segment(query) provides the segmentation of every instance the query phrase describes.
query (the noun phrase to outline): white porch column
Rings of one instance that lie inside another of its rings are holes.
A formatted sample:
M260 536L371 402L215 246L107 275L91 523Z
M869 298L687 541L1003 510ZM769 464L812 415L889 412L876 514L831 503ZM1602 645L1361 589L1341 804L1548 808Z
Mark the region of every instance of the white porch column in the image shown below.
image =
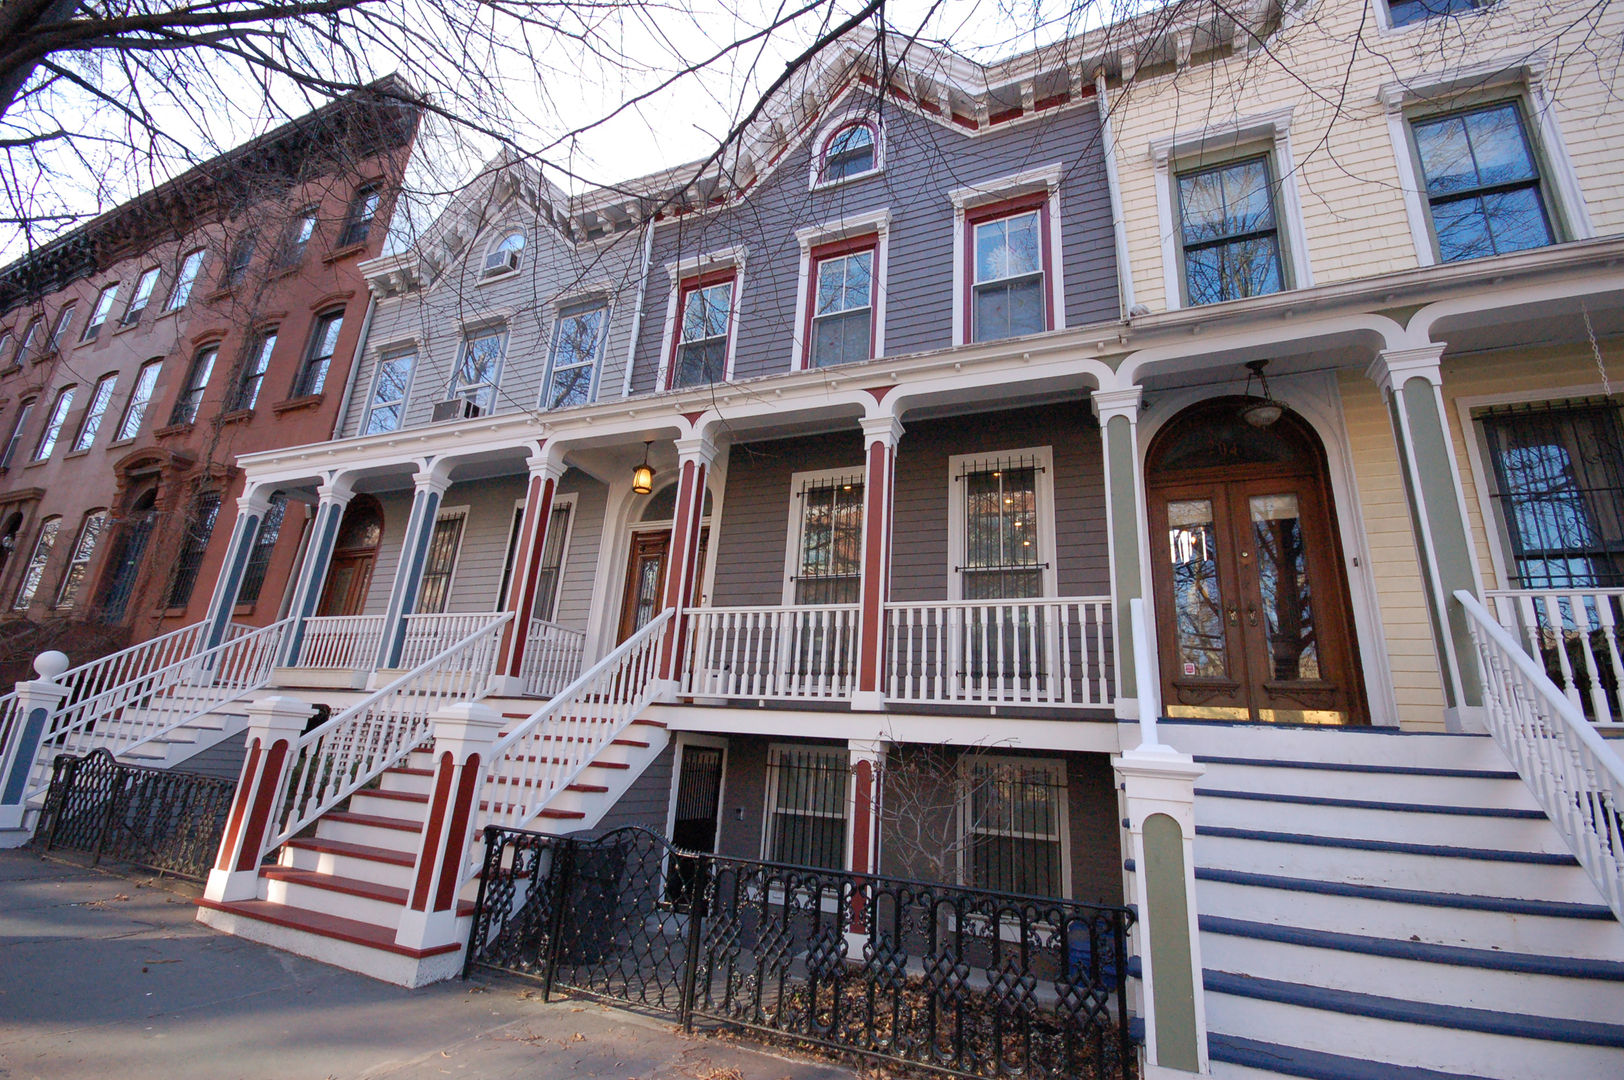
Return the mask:
M1378 355L1366 374L1377 383L1388 405L1409 504L1446 698L1446 720L1453 730L1481 730L1482 685L1475 648L1464 612L1450 599L1456 590L1465 590L1480 598L1483 592L1467 517L1464 496L1441 389L1441 357L1446 345L1436 343L1417 348L1386 351Z
M853 710L880 710L884 707L885 605L889 598L896 448L904 429L899 418L892 415L864 418L862 422L866 457L856 689L851 700Z
M32 664L39 679L17 682L14 721L4 742L0 744L0 848L20 846L30 838L31 830L23 831L27 811L26 800L28 785L40 744L48 729L51 717L60 709L70 690L54 680L69 668L68 656L55 650L41 653Z
M659 667L659 676L673 691L682 676L687 640L687 614L701 569L698 562L699 546L708 473L718 454L718 448L707 435L676 440L679 463L679 475L675 513L668 552L663 607L675 613L666 628Z
M297 664L304 634L305 620L314 615L320 600L344 511L353 494L353 476L339 475L320 486L315 516L311 525L304 560L298 571L295 587L288 614L294 621L283 640L278 665L288 667Z
M567 468L557 447L543 444L529 460L529 481L523 519L521 523L508 594L504 599L505 609L514 613L514 618L504 627L496 673L498 689L504 694L519 695L525 691L522 669L525 658L530 620L535 606L542 557L548 542L548 532L557 486Z
M208 625L202 648L207 649L218 645L224 640L248 564L270 502L272 491L267 485L255 485L247 488L237 501L237 514L232 533L207 611L206 620Z
M398 667L404 646L406 626L405 618L415 610L420 586L443 495L449 484L450 463L443 459L418 472L414 478L414 496L384 618L381 640L375 668L380 670Z
M1112 614L1116 712L1118 719L1134 719L1138 717L1139 680L1159 678L1155 671L1137 672L1134 657L1129 601L1144 596L1145 567L1141 555L1146 536L1142 468L1138 451L1137 422L1141 400L1140 386L1092 391L1092 404L1099 421L1103 446L1109 564L1112 586Z

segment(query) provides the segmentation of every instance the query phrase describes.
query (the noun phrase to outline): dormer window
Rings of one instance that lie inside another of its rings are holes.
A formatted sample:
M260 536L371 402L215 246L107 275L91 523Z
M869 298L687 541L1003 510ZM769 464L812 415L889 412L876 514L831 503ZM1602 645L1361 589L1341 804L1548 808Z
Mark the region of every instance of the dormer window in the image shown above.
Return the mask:
M823 145L817 179L817 184L831 184L873 172L878 168L876 130L865 122L855 122L837 130Z
M486 278L504 275L515 272L519 269L522 253L525 243L525 235L521 232L515 231L507 234L488 251L481 277Z

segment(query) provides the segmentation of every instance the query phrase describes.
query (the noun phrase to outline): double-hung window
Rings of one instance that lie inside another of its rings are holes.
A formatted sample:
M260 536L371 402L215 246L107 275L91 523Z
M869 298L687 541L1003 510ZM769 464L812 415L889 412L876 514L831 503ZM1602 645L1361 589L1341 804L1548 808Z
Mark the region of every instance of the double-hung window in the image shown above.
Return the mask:
M726 380L737 274L730 268L715 275L707 275L684 282L679 292L679 324L670 367L669 386L675 388L708 385Z
M222 287L234 287L243 281L252 262L257 243L256 236L248 235L239 238L232 246L228 263L222 281Z
M1529 139L1520 105L1514 101L1502 101L1456 112L1411 120L1410 129L1425 191L1438 258L1445 263L1550 245L1556 240L1538 163Z
M109 519L108 510L101 509L92 511L86 515L71 553L69 563L59 588L55 604L56 608L68 608L72 607L89 571L89 567Z
M70 386L62 389L58 394L33 457L33 461L43 461L49 458L61 434L74 399L76 387Z
M93 445L101 423L111 402L118 376L114 373L102 376L96 384L88 407L81 421L79 429L71 449L76 452L88 450Z
M178 396L170 418L170 425L191 424L196 418L218 354L218 345L209 345L199 350L189 367L186 382Z
M378 361L367 413L360 433L368 436L398 430L403 420L405 403L416 353L411 348L385 352Z
M156 359L148 362L141 367L125 408L114 441L133 439L139 432L154 392L162 364L162 359Z
M876 140L874 130L866 123L856 122L840 129L826 143L822 153L817 183L827 184L869 173L877 168Z
M49 561L61 527L61 517L52 516L44 520L12 605L14 611L24 611L30 606L43 579L45 569Z
M467 514L465 509L441 510L430 539L417 599L416 614L435 614L446 612L452 582Z
M872 356L874 321L874 269L876 257L876 237L872 235L815 249L811 253L811 285L810 326L807 367L827 367L869 360Z
M843 747L803 747L775 746L769 748L766 802L766 824L763 857L770 861L830 869L844 869L846 856L847 806L851 776L848 751Z
M241 369L234 399L231 408L235 410L250 410L254 408L277 340L277 333L274 328L260 332L252 341Z
M289 224L284 235L279 262L282 268L291 268L298 265L315 230L317 218L317 210L314 206L302 209Z
M22 402L3 451L0 455L0 470L8 469L22 443L26 426L31 418L37 399L27 399Z
M381 187L376 184L368 184L358 189L347 211L345 226L340 241L340 248L363 243L368 239L371 224L377 212L381 198Z
M20 364L20 357L14 357L12 353L13 335L10 330L0 331L0 370L12 366L8 361L15 360L16 364Z
M555 324L550 356L548 380L543 402L543 408L556 409L587 404L592 401L594 380L606 333L608 309L603 301L592 301L561 308Z
M1179 229L1185 298L1191 306L1280 292L1284 285L1279 226L1270 158L1267 154L1180 173L1177 178Z
M76 312L76 302L69 302L60 309L46 351L53 353L59 350L62 341L70 327ZM0 348L0 355L3 355L3 348Z
M569 535L573 502L557 502L550 511L546 540L537 572L535 598L531 617L551 621L557 616L559 586Z
M304 362L301 367L293 388L292 396L296 398L318 394L322 392L328 370L337 348L338 339L342 328L342 309L321 314L316 321Z
M37 349L38 345L39 332L42 320L40 316L36 316L29 321L23 333L17 356L20 364L25 358L33 360L42 359L44 354Z
M151 267L142 273L137 282L136 287L120 324L127 327L137 322L149 304L159 276L159 267Z
M481 415L489 414L494 408L506 343L506 327L496 327L469 333L464 342L463 354L455 375L451 392L451 398L461 398L474 404Z
M1024 201L1022 205L984 208L967 216L972 271L970 314L972 341L992 341L1045 331L1051 324L1047 284L1047 204L1042 199Z
M796 605L855 604L860 600L863 532L864 482L861 472L846 474L814 474L795 478L796 530L791 534L796 545L793 558L792 598Z
M256 603L265 581L271 557L279 537L286 510L286 497L278 492L271 497L252 546L236 602L240 605L251 605Z
M166 598L166 605L171 608L183 607L189 602L197 581L205 552L211 539L221 504L219 493L208 493L199 496L193 504L185 528L185 532Z
M184 256L165 308L166 311L175 311L185 306L188 301L203 263L205 252L201 249L195 249Z
M114 282L104 287L100 292L84 331L81 336L81 341L90 341L95 339L108 318L115 303L120 283Z
M960 781L964 788L959 802L962 843L961 877L965 886L1039 896L1066 895L1065 852L1068 831L1065 768L1061 761L971 754L962 759Z

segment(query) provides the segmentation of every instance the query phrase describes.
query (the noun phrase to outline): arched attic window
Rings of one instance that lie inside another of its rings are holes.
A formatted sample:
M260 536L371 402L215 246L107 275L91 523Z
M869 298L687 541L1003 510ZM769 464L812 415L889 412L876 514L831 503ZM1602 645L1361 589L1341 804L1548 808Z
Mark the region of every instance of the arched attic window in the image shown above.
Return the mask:
M820 155L817 183L822 184L834 183L875 171L878 166L878 140L876 128L868 121L854 121L839 128L824 142Z
M525 234L517 229L502 234L501 239L488 248L481 277L486 278L514 273L519 269L523 249L525 245Z

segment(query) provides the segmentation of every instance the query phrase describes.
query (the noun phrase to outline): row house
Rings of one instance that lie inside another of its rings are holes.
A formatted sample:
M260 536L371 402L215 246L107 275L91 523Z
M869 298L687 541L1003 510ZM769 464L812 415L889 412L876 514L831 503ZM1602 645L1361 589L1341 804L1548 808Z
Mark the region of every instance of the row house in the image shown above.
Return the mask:
M255 704L239 801L200 915L212 925L410 984L450 974L468 930L457 905L478 823L590 834L642 823L688 850L1133 908L1130 996L1145 1076L1597 1077L1624 1066L1617 808L1624 768L1601 738L1620 729L1620 417L1608 370L1624 331L1624 196L1616 181L1612 12L1524 3L1215 6L1191 0L987 68L910 45L881 68L870 40L846 42L776 97L721 160L568 197L522 162L498 158L411 249L361 264L374 303L333 439L237 456L245 480L206 618L219 642L277 499L309 518L280 622L248 690L278 694Z
M381 84L266 134L81 226L0 272L5 311L0 327L0 600L17 654L59 640L80 659L199 623L230 534L216 525L243 488L237 455L331 438L370 297L357 265L381 251L417 123L395 84ZM273 622L296 556L300 521L284 519L281 499L258 540L233 616L252 626Z

